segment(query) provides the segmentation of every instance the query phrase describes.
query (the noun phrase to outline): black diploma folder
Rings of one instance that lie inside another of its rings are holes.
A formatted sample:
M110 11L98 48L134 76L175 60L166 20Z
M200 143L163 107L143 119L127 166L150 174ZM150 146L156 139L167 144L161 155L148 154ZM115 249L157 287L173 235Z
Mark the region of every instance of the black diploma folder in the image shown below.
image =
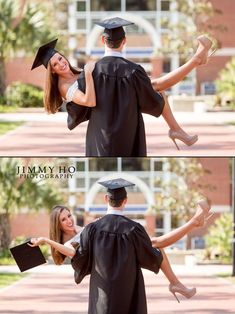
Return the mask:
M41 251L39 247L40 246L32 247L31 247L27 244L31 242L29 241L26 242L21 244L14 247L10 248L11 253L15 260L21 272L25 271L32 268L42 264L46 263L46 260Z

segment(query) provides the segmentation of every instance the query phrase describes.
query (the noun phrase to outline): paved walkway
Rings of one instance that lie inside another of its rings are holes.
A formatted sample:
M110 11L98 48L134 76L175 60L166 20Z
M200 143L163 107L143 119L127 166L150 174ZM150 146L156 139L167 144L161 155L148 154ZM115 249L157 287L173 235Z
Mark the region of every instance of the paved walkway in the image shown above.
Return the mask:
M67 113L58 113L54 115L48 115L44 113L19 113L17 114L0 114L0 121L25 121L24 125L0 137L0 156L85 156L85 139L87 124L85 122L70 132L67 128L66 121ZM225 125L229 121L235 121L235 113L204 113L200 114L192 113L181 113L177 112L176 117L186 131L190 134L198 134L199 140L194 146L188 147L181 142L179 142L181 150L177 151L173 142L167 137L168 128L162 117L157 119L148 115L144 115L147 141L147 151L149 156L234 156L235 150L235 126Z
M66 314L87 314L89 278L85 278L81 284L77 286L73 281L73 272L70 265L56 266L47 265L40 266L31 271L29 276L23 279L16 284L6 288L0 289L0 314ZM168 291L168 283L164 276L160 273L156 276L150 272L145 270L144 275L146 288L148 307L148 314L173 314L171 313L187 314L191 313L198 314L229 314L235 313L235 286L224 279L216 278L214 273L231 272L231 266L222 267L214 266L194 266L190 267L175 265L173 267L176 273L187 286L193 286L197 287L197 294L191 299L186 299L179 295L181 301L180 305ZM0 272L5 271L18 271L16 267L0 267Z

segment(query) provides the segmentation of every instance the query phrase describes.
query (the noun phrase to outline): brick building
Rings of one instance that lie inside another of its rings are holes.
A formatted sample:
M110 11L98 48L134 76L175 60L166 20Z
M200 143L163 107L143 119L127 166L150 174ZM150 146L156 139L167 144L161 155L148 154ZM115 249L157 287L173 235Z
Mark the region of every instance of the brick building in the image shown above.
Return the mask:
M100 58L103 53L103 48L99 39L102 29L94 24L98 20L117 15L135 22L135 25L131 26L126 29L128 38L128 43L125 53L126 57L134 61L142 64L148 72L155 76L157 76L164 72L168 72L178 66L180 62L180 56L176 54L164 59L158 57L154 52L160 47L163 36L169 30L164 27L164 19L172 20L176 17L173 11L175 1L157 0L140 1L124 0L107 1L89 0L66 1L58 0L53 2L55 11L57 12L60 30L61 34L65 33L69 35L68 46L70 53L69 58L72 63L82 65L86 60L86 55L90 55L96 58ZM188 76L187 80L175 86L171 91L172 94L203 94L213 92L214 88L214 80L218 77L218 73L235 54L235 40L233 32L235 25L234 13L235 11L235 2L232 0L210 0L214 7L223 13L220 15L216 15L211 22L215 25L221 24L227 28L226 32L215 34L215 38L220 42L221 47L211 59L208 66L199 68L194 72ZM45 71L43 68L39 68L32 72L30 70L32 58L28 59L17 58L8 62L7 67L7 85L14 81L21 81L34 84L38 86L43 86Z
M61 189L66 196L68 206L73 209L78 222L82 225L87 223L105 214L106 208L104 201L105 190L96 182L115 177L122 177L134 183L135 187L128 189L128 203L125 210L125 214L132 219L136 220L143 224L150 235L160 235L167 232L175 228L176 224L174 215L165 206L159 207L159 196L162 192L161 184L170 179L178 180L174 173L169 173L168 168L168 162L167 158L113 158L106 159L98 158L80 158L78 159L69 159L69 165L74 167L78 170ZM205 189L200 192L208 197L212 203L212 211L215 215L209 220L209 225L223 212L231 212L231 182L229 166L229 158L200 158L198 161L206 172L200 183L209 185L211 189ZM19 235L31 236L48 235L49 221L48 215L43 211L37 214L28 212L12 217L12 239ZM190 235L189 239L193 244L195 239L200 239L207 230L208 225L206 228L200 228L196 230ZM177 221L178 226L183 222ZM158 208L157 213L155 208Z

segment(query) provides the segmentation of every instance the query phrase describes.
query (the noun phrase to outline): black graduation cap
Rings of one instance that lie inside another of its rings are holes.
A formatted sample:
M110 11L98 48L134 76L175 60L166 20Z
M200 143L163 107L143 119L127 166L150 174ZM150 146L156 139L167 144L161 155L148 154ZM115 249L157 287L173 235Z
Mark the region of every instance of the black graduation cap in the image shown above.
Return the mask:
M31 247L27 244L31 242L29 241L26 242L21 244L14 247L10 248L11 253L13 256L21 272L25 271L32 268L42 264L46 263L46 260L38 246L34 247Z
M56 45L58 39L56 39L44 45L39 48L35 58L32 66L31 69L32 70L42 65L44 65L46 69L48 64L48 63L51 58L57 51L54 49Z
M121 39L125 37L125 32L123 28L123 26L127 26L133 24L135 24L131 22L118 17L116 17L114 18L106 19L100 22L98 22L94 23L105 28L103 33L108 40L115 41Z
M107 188L107 195L113 200L117 200L126 198L127 194L125 188L125 187L134 186L135 184L121 178L117 178L119 179L107 180L109 181L98 182L98 183Z

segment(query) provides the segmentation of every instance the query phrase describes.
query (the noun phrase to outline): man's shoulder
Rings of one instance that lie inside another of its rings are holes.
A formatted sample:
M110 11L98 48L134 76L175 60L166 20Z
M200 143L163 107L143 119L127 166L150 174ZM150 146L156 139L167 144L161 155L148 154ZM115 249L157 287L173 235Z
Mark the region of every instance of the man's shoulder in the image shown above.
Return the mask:
M102 229L110 229L110 230L118 228L117 229L121 232L128 233L136 228L139 224L136 222L123 215L116 215L108 214L96 221L96 223L95 228Z
M137 69L141 66L136 63L129 60L123 57L117 57L107 56L105 57L104 57L98 61L97 62L97 67L111 64L113 66L111 67L116 67L129 69L132 71Z

